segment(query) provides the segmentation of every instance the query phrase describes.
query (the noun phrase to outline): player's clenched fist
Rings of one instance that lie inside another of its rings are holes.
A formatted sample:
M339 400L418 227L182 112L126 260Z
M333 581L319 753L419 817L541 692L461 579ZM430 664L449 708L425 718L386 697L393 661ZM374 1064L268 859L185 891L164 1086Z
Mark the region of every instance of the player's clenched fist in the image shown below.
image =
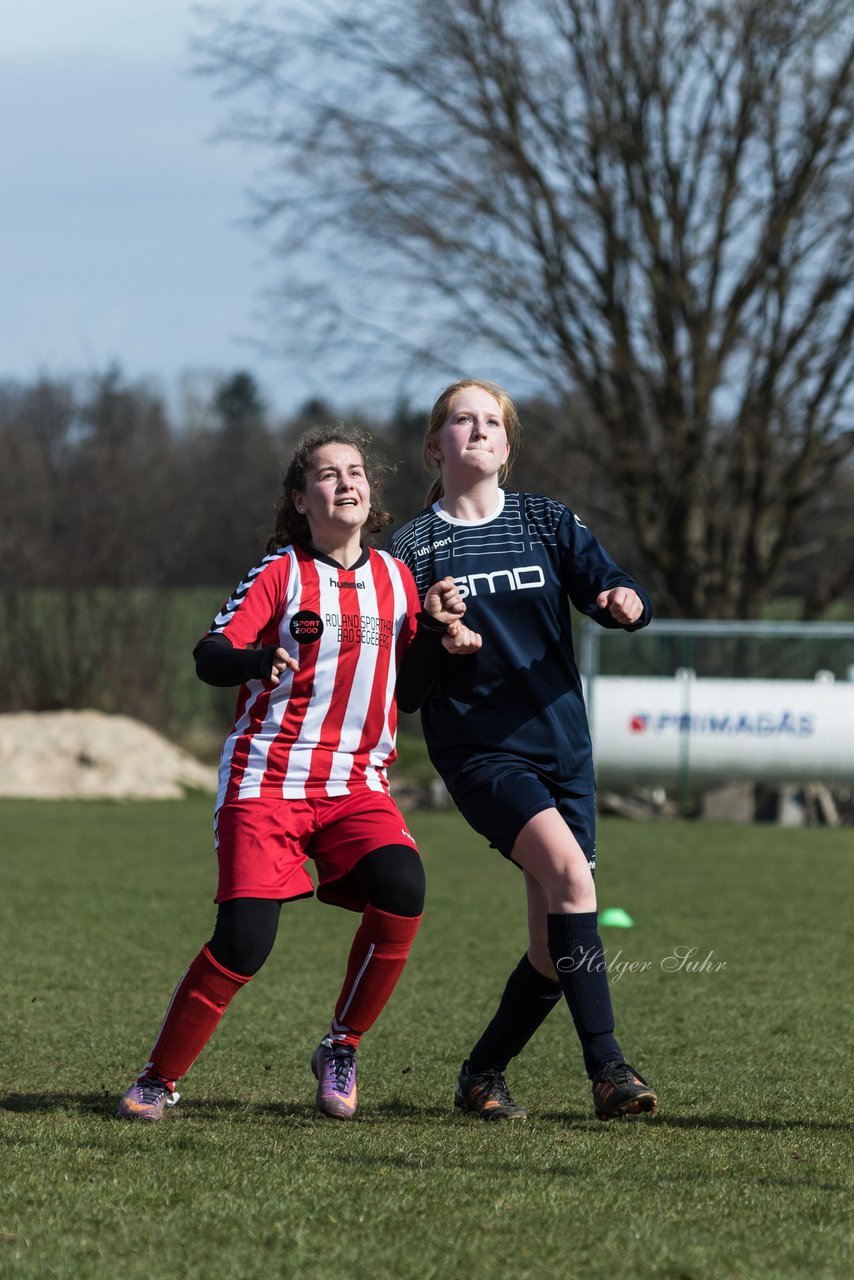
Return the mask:
M433 619L450 627L455 622L465 613L465 605L462 600L456 583L453 577L446 577L433 585L427 592L424 602L424 609Z
M464 656L474 653L482 647L482 638L480 634L469 629L460 622L456 622L449 625L447 634L442 637L441 643L448 652L457 656Z
M643 612L643 604L637 592L628 587L619 586L602 592L597 596L597 604L600 609L607 610L618 623L625 625L630 625L639 619Z

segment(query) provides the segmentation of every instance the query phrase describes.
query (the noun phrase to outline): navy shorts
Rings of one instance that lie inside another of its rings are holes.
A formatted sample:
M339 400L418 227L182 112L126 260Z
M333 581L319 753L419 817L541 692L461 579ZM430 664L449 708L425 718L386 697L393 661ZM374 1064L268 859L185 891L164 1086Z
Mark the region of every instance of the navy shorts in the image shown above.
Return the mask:
M505 857L512 860L512 849L521 830L532 817L549 807L556 807L585 855L591 870L595 872L596 838L595 794L579 795L523 766L495 771L460 796L453 796L456 805L468 823Z

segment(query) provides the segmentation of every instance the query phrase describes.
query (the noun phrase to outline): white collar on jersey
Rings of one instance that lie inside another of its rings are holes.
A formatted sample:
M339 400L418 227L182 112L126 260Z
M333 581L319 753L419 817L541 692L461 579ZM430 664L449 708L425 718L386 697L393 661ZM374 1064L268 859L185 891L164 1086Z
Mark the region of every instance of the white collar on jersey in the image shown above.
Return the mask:
M443 510L440 505L441 499L432 505L432 509L435 514L444 521L452 525L472 527L484 524L493 520L503 512L505 501L505 492L499 487L498 494L498 502L495 509L488 515L479 519L471 520L463 520L452 517Z

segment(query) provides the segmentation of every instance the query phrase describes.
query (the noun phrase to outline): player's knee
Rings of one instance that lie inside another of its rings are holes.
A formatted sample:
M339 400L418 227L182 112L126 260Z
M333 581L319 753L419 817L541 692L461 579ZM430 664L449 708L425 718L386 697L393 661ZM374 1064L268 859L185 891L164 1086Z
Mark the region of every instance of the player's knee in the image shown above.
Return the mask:
M235 899L219 905L215 929L208 946L215 960L225 968L244 977L251 977L259 971L271 952L276 936L281 905L277 901L258 899Z
M390 845L374 850L363 858L359 864L360 882L368 902L377 909L395 915L412 917L420 915L423 911L426 883L423 865L417 851L410 846Z
M551 867L548 882L544 885L550 910L589 910L595 902L595 892L593 880L588 866L575 859L560 860Z

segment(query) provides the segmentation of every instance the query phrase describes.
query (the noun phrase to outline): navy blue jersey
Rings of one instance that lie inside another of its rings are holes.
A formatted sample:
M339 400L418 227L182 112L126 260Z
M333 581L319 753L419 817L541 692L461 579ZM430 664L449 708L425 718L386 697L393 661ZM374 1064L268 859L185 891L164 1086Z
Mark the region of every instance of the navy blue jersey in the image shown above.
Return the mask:
M595 790L591 745L580 677L574 654L569 603L605 627L620 626L595 603L600 592L622 584L636 590L644 603L644 614L629 630L644 626L651 618L650 598L612 559L568 506L543 496L500 491L499 508L488 518L472 521L455 520L433 506L410 520L393 536L388 549L412 570L421 601L432 583L452 575L466 604L465 623L484 637L482 649L469 657L446 656L433 696L422 706L422 721L430 758L455 797L466 794L496 770L521 763L583 796Z

